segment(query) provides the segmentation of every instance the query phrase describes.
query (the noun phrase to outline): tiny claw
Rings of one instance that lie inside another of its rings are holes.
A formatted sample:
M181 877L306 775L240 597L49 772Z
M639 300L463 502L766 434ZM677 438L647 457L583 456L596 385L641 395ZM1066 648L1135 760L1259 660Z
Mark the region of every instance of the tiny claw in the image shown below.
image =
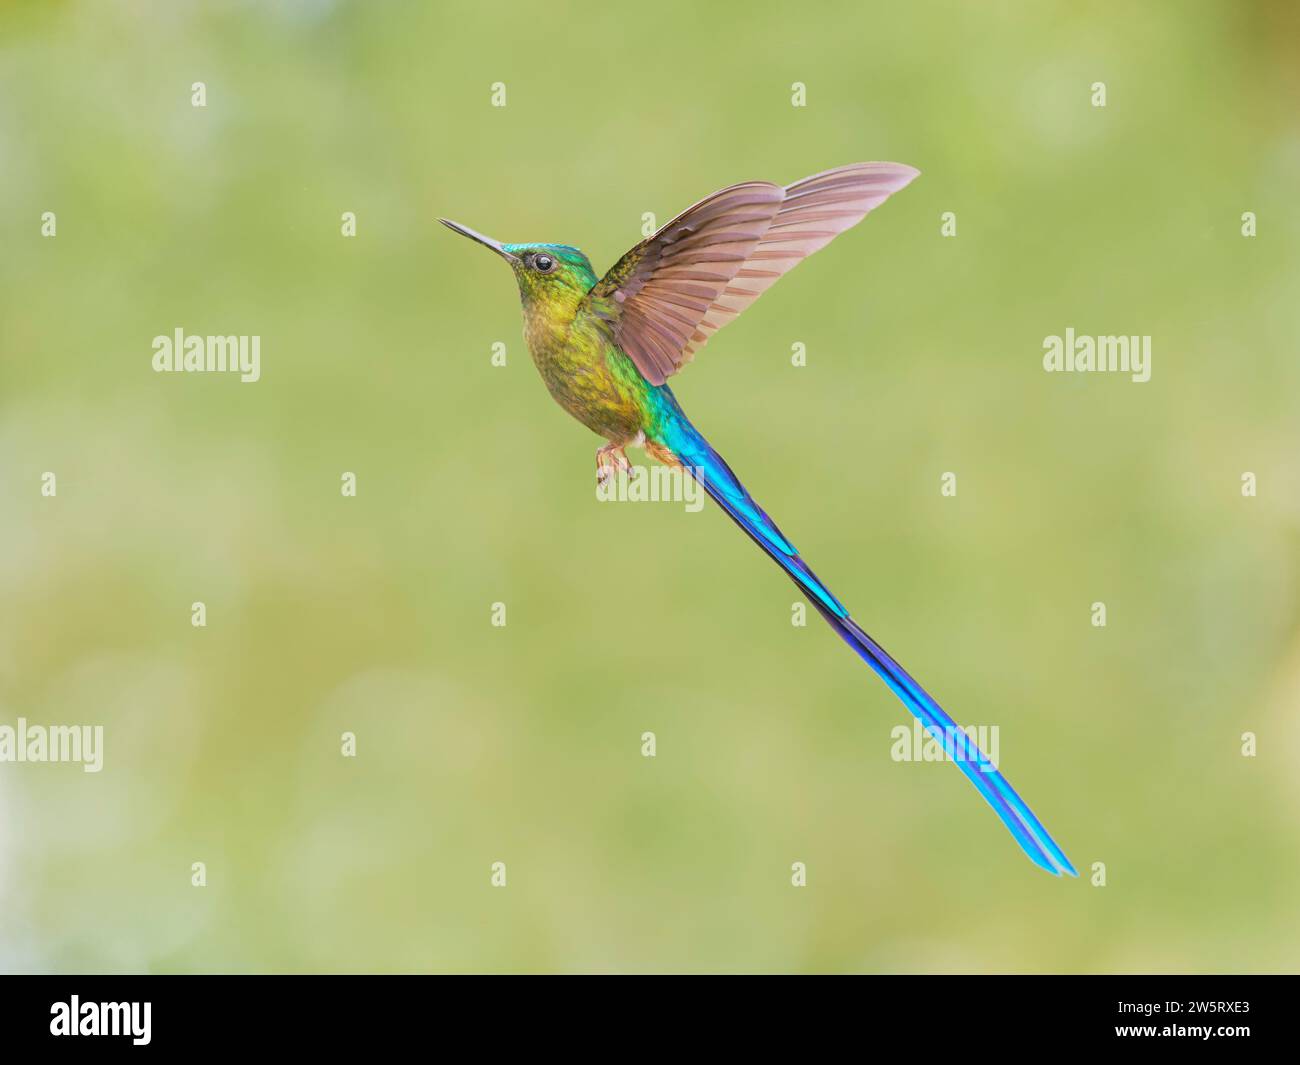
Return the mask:
M631 470L631 463L627 458L621 446L611 444L597 450L596 454L597 470L597 487L604 486L619 470L626 471Z

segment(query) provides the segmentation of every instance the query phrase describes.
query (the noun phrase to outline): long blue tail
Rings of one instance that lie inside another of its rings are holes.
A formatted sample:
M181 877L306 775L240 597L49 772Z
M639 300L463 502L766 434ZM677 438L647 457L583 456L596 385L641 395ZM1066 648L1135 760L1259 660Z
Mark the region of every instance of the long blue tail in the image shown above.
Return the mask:
M840 637L875 670L990 804L1030 859L1050 874L1078 876L1075 869L1026 804L978 746L939 705L890 655L853 621L846 610L803 561L772 520L752 498L729 467L682 414L670 421L662 442L722 508L796 583Z

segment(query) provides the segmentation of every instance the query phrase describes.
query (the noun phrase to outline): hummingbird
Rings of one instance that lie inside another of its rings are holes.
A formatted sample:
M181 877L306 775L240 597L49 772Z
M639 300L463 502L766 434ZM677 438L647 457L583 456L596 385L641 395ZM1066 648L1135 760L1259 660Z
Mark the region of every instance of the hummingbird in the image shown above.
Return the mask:
M784 571L830 626L884 681L988 802L1029 858L1048 873L1078 875L1066 856L990 759L935 701L850 615L690 420L667 383L721 327L729 323L794 266L851 227L919 176L916 168L893 162L865 162L827 170L786 186L758 180L728 186L697 202L627 252L601 277L578 247L555 243L501 243L454 221L438 219L450 229L492 250L511 267L520 295L527 348L551 396L562 408L606 442L595 452L598 485L631 468L625 449L633 447L695 479L724 512Z

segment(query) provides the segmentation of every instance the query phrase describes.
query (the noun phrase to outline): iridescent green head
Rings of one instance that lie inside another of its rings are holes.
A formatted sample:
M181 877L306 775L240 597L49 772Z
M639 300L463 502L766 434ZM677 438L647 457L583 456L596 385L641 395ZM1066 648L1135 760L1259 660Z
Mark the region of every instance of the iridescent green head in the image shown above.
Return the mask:
M574 303L590 290L597 278L586 255L572 246L557 244L503 244L448 219L439 219L442 223L457 232L493 250L511 264L525 306L537 304L559 304Z

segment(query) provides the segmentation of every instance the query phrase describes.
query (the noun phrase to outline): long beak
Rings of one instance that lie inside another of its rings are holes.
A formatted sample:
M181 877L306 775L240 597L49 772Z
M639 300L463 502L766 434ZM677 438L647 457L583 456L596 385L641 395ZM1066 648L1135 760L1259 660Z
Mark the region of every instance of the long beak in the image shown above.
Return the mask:
M513 264L519 261L517 257L505 250L501 243L458 223L445 218L438 218L441 223L456 232L489 248Z

